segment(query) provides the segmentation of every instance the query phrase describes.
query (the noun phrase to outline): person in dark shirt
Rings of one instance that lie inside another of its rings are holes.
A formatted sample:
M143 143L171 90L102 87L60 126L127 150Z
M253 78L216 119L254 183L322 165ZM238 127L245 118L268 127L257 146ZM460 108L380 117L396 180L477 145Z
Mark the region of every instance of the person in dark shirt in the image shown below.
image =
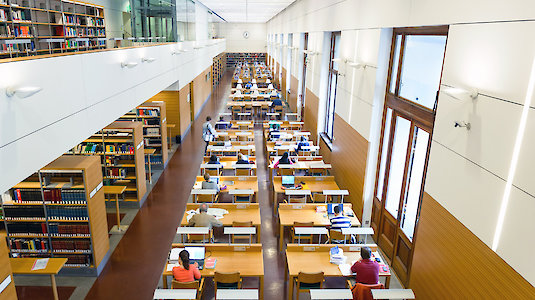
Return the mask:
M219 161L219 157L218 159L217 155L213 154L212 156L211 154L209 161L208 160L207 164L218 164L220 163Z
M283 104L281 99L278 98L273 100L272 101L271 107L274 108L277 106L282 106Z
M250 82L248 82L245 86L246 89L250 89L252 87L252 83Z
M301 136L301 139L299 143L298 144L296 151L298 152L302 150L301 148L304 146L310 146L310 145L306 137L305 136Z
M371 257L371 249L368 247L361 247L361 258L351 267L351 271L356 274L356 282L364 284L377 284L379 281L379 273L380 267L378 263Z
M225 130L230 127L230 125L227 121L226 123L223 116L220 116L220 118L218 122L216 123L215 128L217 130Z
M248 160L246 158L241 152L240 154L239 152L238 157L236 164L249 164L252 163Z
M281 158L275 163L273 167L277 169L280 164L293 164L293 161L289 158L289 154L288 152L284 152Z

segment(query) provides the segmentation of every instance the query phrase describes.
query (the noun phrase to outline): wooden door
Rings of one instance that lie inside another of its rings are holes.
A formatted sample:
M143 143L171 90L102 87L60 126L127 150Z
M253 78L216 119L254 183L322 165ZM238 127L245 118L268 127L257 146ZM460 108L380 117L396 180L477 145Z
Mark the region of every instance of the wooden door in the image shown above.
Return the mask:
M193 81L189 83L189 93L188 98L189 96L190 110L190 120L192 124L195 119L195 114L194 95L194 83Z

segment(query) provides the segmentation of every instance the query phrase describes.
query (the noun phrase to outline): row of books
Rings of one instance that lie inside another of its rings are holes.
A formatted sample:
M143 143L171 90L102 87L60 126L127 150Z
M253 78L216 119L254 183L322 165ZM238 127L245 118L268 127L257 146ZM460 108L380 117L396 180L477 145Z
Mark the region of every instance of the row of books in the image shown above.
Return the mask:
M23 53L29 51L33 52L35 49L34 42L29 43L31 44L1 44L0 47L0 53L6 53L4 54L13 53Z
M28 26L14 26L12 34L15 37L33 37L33 36L30 32L30 27ZM8 30L9 32L9 29Z
M127 176L127 170L123 168L120 168L112 167L107 169L106 171L107 177L119 179L124 178Z
M8 15L6 11L7 10L1 9L0 10L0 21L7 21L8 17Z
M56 23L58 24L77 25L81 25L79 16L69 15L62 14L62 15L57 14L56 17Z
M12 20L15 21L24 21L31 22L31 18L30 11L28 10L12 10Z
M159 109L137 109L137 115L140 116L155 116L155 117L159 116Z
M89 224L75 224L77 225L67 224L49 223L49 228L51 236L52 235L60 235L64 234L81 235L90 234Z
M91 256L89 255L68 255L70 256L66 256L67 260L66 266L75 266L79 267L90 266L91 258Z
M56 203L75 204L79 204L86 201L86 195L84 190L56 189L45 189L42 196L40 189L13 189L13 201L17 203L32 202L40 202L44 199L45 203Z
M85 207L81 208L77 207L63 207L59 208L55 207L47 207L47 214L49 219L60 220L88 220L88 211Z
M95 25L98 26L104 26L104 19L96 19L95 21Z
M163 156L159 155L154 155L153 157L152 155L150 162L151 160L151 164L159 164L157 165L163 164Z
M52 248L55 250L53 251L65 249L66 250L89 250L91 249L91 245L90 241L82 239L80 240L53 240L52 243Z
M7 225L7 230L9 234L16 234L25 233L34 235L39 234L43 234L43 235L47 234L47 230L46 223L10 223L8 224Z
M115 145L106 145L106 152L109 153L123 153L134 154L134 148L132 145L126 144L117 144Z
M45 218L45 212L42 206L29 206L31 207L25 206L4 206L4 215L6 220L17 219L21 218L24 219L28 218L29 219L35 219L36 221L40 221L40 219Z
M49 243L48 239L39 238L31 239L18 238L16 239L9 239L10 249L15 250L20 250L41 251L48 251L49 249Z
M149 128L144 128L144 135L159 135L160 133L160 128L156 127L147 127Z
M160 125L160 121L157 119L145 119L144 121L143 119L143 124L146 125Z

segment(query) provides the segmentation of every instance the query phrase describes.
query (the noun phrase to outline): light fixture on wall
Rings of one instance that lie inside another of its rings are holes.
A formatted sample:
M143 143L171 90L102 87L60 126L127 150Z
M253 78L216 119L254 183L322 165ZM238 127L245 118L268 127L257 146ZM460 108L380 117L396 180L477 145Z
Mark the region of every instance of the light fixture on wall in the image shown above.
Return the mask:
M454 123L454 127L466 128L466 130L470 130L471 128L471 123L462 121L455 121Z
M43 89L40 87L35 87L29 86L27 87L8 87L6 90L6 94L8 97L12 97L16 95L17 97L22 98L26 98L31 96L37 93Z
M440 89L440 91L450 96L455 99L462 101L473 100L477 99L479 95L478 91L474 89L466 90L465 89L446 86L445 86Z
M151 63L155 61L156 59L157 58L149 57L144 57L140 60L143 62Z
M135 62L121 62L121 67L124 68L133 68L137 66L139 64Z
M371 67L372 65L361 62L356 61L352 61L347 59L345 61L348 65L349 66L358 69L362 68L365 69L368 67Z
M175 50L170 54L174 55L178 55L182 53L183 52L185 51L181 50Z

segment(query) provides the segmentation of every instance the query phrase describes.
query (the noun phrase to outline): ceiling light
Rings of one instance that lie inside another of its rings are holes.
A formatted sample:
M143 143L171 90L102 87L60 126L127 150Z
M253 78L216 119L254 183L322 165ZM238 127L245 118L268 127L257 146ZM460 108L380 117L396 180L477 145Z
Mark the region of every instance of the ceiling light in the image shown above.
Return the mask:
M445 86L439 90L455 99L463 101L470 100L474 100L479 96L479 92L478 91L474 89L466 90L461 88L457 88Z
M139 64L135 62L121 62L121 67L124 68L133 68L137 66Z
M29 86L27 87L8 87L6 90L6 94L8 97L12 97L16 95L20 98L26 98L31 96L37 93L43 89L40 87L35 87Z
M157 59L156 58L150 57L146 58L142 58L141 61L144 62L152 63L153 62Z

